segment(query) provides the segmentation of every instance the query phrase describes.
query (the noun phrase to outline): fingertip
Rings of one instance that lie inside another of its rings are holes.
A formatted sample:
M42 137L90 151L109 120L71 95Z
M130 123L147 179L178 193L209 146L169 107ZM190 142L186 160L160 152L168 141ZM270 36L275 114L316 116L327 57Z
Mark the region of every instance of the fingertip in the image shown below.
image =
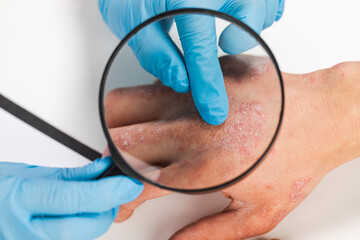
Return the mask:
M98 177L107 169L112 165L112 160L109 156L104 158L98 158L92 162L86 165L81 167L71 168L66 168L58 169L56 177L59 179L69 181L86 181L95 179Z
M204 121L212 125L220 125L225 122L228 116L229 110L229 106L227 96L225 91L224 97L223 97L219 99L221 100L208 102L198 103L197 109L198 107L199 111L199 112Z
M102 162L102 163L110 166L113 162L112 157L108 155L109 156L106 156L102 158L97 159L97 161Z
M205 112L200 112L201 117L205 120L204 121L211 125L215 125L215 126L223 124L226 120L228 116L228 107L224 106L212 107L209 111Z
M91 165L93 166L91 168L90 166L89 172L90 174L94 174L97 176L101 174L113 164L113 160L112 160L111 156L107 156L103 158L99 158L94 161Z

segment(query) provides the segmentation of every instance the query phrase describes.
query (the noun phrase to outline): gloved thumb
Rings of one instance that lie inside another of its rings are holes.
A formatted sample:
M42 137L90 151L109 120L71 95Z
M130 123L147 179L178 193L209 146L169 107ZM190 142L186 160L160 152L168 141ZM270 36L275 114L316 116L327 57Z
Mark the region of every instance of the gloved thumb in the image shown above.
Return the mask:
M34 179L24 179L19 181L17 188L19 206L23 206L32 213L36 215L69 215L81 213L92 213L105 212L120 205L130 202L137 198L143 190L143 184L139 181L123 176L117 176L98 180L81 182L52 180Z

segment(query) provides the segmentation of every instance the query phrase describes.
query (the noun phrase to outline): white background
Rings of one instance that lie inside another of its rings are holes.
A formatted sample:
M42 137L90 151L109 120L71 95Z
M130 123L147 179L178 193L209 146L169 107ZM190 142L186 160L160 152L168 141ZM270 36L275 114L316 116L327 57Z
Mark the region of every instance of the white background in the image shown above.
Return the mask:
M0 93L6 96L79 140L100 151L105 147L105 141L101 130L97 107L98 86L104 65L118 41L107 28L100 17L96 0L0 0ZM360 0L287 0L283 19L262 34L276 56L282 70L295 73L302 73L333 65L341 61L360 60ZM357 239L360 234L360 161L353 161L333 172L321 182L314 192L273 231L269 236L285 239ZM126 223L114 225L102 239L152 239L160 240L165 239L182 226L202 216L221 210L227 203L220 194L212 194L208 196L189 196L175 194L149 202L140 207L132 218ZM44 165L74 166L85 162L77 156L69 160L71 154L64 160L54 160L41 154L37 159L31 156L26 159L0 159L2 161L31 161ZM22 143L13 138L11 141L0 131L0 144L0 153ZM14 129L13 135L24 139L23 133ZM4 126L10 122L3 117L0 121L0 125Z

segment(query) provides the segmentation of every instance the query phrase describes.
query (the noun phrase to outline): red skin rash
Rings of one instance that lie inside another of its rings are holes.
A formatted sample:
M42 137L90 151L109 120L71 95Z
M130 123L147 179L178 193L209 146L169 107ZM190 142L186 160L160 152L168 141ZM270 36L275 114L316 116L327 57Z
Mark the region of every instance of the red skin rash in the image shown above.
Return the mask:
M168 89L163 87L163 86L155 84L156 85L151 85L151 87L144 88L143 86L132 87L126 88L122 88L122 91L118 94L125 95L135 96L137 97L147 99L151 99L156 96L159 95L163 94L168 92Z
M305 186L309 181L310 183L311 178L307 177L303 178L300 178L294 181L292 185L291 192L289 198L290 198L290 202L297 202L300 200L304 197L304 193L302 191Z
M232 111L232 117L224 127L223 131L220 131L211 142L207 147L214 148L220 148L224 151L234 152L235 154L239 154L243 157L247 157L251 155L251 151L255 148L258 141L262 138L264 131L264 124L263 124L265 116L263 112L263 106L259 103L243 103ZM150 131L145 133L145 127L140 125L127 127L114 136L114 141L122 150L130 149L143 142L149 133L157 136L161 139L162 135L162 128L160 123L159 126L155 126ZM187 134L199 134L194 128L193 131ZM180 146L180 150L183 151L188 147L186 146Z
M215 147L219 147L226 151L232 151L244 157L247 157L251 155L251 151L255 148L258 141L260 140L264 133L264 124L263 124L265 116L263 112L262 105L258 103L244 103L237 108L234 112L230 123L226 125L224 129L224 133L216 143Z

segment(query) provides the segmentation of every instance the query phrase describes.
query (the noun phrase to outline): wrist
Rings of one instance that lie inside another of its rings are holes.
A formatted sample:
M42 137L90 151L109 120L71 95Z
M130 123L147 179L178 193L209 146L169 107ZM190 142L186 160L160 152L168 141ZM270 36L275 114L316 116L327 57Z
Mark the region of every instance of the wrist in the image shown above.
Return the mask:
M289 132L293 135L284 137L285 140L293 139L293 143L290 144L294 155L297 153L304 157L302 161L321 171L326 174L333 169L359 156L360 154L360 109L359 111L360 101L356 97L360 91L360 81L355 82L354 66L349 66L345 63L331 68L303 75L284 74L286 99L284 120L282 128L282 132Z
M359 96L360 90L360 62L346 62L336 65L329 69L327 75L329 79L334 82L333 86L335 94L329 92L328 96L332 97L333 104L336 106L339 118L339 128L343 149L340 149L340 154L343 158L338 161L339 166L360 156L360 100Z
M328 131L329 145L324 146L328 148L328 159L324 160L329 164L330 169L335 168L360 156L360 109L359 111L360 101L359 97L360 89L360 83L359 79L360 73L360 63L348 62L336 65L328 69L317 72L312 74L319 76L321 80L317 82L317 86L313 91L321 93L319 97L323 103L321 106L323 114L323 118L319 118L320 123L325 123L324 126Z

